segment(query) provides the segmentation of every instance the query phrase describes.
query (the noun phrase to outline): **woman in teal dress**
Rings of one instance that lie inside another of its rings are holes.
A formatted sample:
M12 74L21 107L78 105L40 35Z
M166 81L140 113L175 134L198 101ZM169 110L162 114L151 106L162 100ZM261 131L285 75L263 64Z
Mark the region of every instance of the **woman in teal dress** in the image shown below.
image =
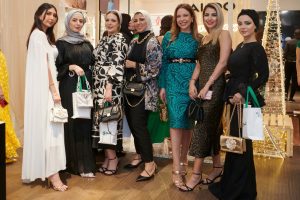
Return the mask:
M187 164L187 153L191 138L191 131L192 125L188 119L186 111L190 102L189 91L189 84L195 65L199 36L197 29L197 24L194 11L189 4L179 4L175 10L174 14L175 20L173 20L171 31L166 33L162 43L163 53L163 63L160 76L160 96L161 100L167 103L168 109L170 128L170 133L172 146L173 162L173 182L178 189L183 185L183 178L182 176L186 174L185 167Z

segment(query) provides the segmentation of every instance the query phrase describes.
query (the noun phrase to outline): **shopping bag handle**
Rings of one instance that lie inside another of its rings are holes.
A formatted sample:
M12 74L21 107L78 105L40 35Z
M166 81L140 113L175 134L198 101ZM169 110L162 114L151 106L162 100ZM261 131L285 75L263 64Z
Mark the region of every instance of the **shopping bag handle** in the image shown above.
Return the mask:
M257 98L251 86L248 86L247 89L247 93L246 97L245 108L248 108L249 98L249 94L250 94L253 100L254 106L256 107L260 107L259 103L258 102Z
M90 86L89 83L85 75L81 76L78 76L77 87L77 92L80 91L78 92L82 92L82 81L85 81L86 85L88 91L92 91L90 90Z

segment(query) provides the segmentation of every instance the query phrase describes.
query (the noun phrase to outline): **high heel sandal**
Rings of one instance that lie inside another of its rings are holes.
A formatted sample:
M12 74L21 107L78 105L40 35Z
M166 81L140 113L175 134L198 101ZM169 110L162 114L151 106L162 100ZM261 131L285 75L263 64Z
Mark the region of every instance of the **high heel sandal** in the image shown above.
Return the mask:
M136 182L146 181L152 179L157 172L157 166L153 161L154 165L153 163L155 169L154 170L152 174L150 174L145 168L144 170L147 174L149 176L144 176L140 175L137 177Z
M179 189L183 186L185 185L183 181L183 179L184 179L182 175L182 171L172 171L173 178L173 182L175 186ZM174 180L174 176L176 177Z
M183 181L185 181L185 176L187 175L186 166L188 166L188 163L185 163L181 162L180 165L181 170L180 171L181 176L182 174Z
M110 176L116 174L118 169L119 160L118 159L117 164L115 169L108 169L107 167L106 171L103 172L105 173L102 173L108 176ZM118 158L116 157L112 159L108 159L108 162L112 161L110 160L115 160ZM109 167L109 164L108 165Z
M108 162L107 160L107 166L105 167L103 166L105 162L106 161L104 161L101 166L100 166L98 170L100 173L103 173L107 170ZM105 158L105 160L107 159L109 158Z
M202 183L204 185L209 185L213 183L214 183L217 178L222 177L223 173L223 170L221 170L221 172L215 177L213 179L205 178ZM217 166L213 166L213 168L224 168L222 166L216 167Z
M194 190L196 186L201 184L202 182L202 173L200 172L201 173L197 173L193 172L194 175L200 176L200 180L196 183L197 184L192 187L190 187L185 184L184 183L183 187L179 187L179 190L183 192L189 192Z

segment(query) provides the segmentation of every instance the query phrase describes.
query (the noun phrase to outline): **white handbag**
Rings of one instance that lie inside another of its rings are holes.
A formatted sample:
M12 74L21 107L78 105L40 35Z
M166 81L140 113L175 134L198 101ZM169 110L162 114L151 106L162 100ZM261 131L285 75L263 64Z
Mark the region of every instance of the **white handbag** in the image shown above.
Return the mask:
M53 122L64 123L68 122L68 114L67 110L62 107L61 105L56 105L56 103L52 109L51 107L50 114L50 121Z
M92 94L91 93L89 84L85 76L83 76L86 82L87 89L86 91L82 90L82 85L81 78L82 77L78 76L78 79L76 92L72 93L73 114L72 118L74 119L76 118L91 119L91 109L93 106Z
M88 107L92 108L93 106L93 101L92 94L89 83L87 80L86 76L81 76L83 77L78 76L77 89L75 93L77 105L79 107ZM87 90L83 90L82 87L82 79L84 80L86 84Z
M98 143L103 144L116 145L117 143L117 135L118 131L117 130L117 126L118 122L116 121L110 121L108 122L100 122L99 127L99 131L100 139Z
M264 140L263 121L263 117L260 106L258 102L257 98L253 90L250 86L248 86L246 99L243 110L243 138L254 140ZM252 96L254 107L249 106L248 104L249 98L249 94Z

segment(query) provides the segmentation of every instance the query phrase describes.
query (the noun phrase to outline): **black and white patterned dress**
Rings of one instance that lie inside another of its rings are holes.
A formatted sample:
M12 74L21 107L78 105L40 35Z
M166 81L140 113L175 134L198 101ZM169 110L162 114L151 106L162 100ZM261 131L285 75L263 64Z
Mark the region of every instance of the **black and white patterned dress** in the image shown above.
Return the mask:
M107 83L112 83L112 98L114 103L121 105L123 110L123 97L122 93L123 81L124 67L128 46L124 37L121 33L118 33L113 35L103 37L98 44L93 52L95 56L96 60L95 65L93 71L93 93L94 101L93 124L92 130L93 132L93 148L106 148L115 149L118 151L122 151L122 117L118 122L118 138L117 147L110 145L100 146L98 145L99 139L99 122L98 118L99 114L99 109L103 106L105 90Z

